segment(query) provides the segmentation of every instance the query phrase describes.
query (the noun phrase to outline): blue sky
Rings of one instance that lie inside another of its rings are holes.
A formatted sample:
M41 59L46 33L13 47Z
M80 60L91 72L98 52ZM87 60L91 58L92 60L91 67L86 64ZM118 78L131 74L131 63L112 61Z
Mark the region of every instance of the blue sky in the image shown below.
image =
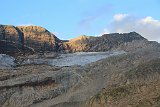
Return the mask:
M75 37L81 35L85 34L86 35L97 35L102 34L106 28L108 32L109 26L113 27L116 25L112 25L110 24L115 24L114 21L114 15L118 14L127 15L129 19L130 18L133 17L136 21L147 18L148 17L152 17L153 20L157 20L159 24L160 16L160 1L158 0L1 0L1 11L0 24L19 25L30 25L30 24L44 27L48 29L50 31L56 34L56 36L60 38L61 39L67 39ZM112 30L112 32L116 32L116 30ZM158 27L158 30L160 30L160 27Z

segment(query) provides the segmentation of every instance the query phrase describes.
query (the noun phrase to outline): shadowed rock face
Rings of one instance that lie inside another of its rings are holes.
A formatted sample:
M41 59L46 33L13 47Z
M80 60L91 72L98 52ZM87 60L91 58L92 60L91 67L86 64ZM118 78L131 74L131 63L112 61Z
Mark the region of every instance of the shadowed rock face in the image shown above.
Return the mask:
M18 33L14 26L8 26L10 25L6 26L1 25L0 28L0 41L1 39L0 44L0 49L1 53L7 53L9 51L13 52L17 52L18 50Z

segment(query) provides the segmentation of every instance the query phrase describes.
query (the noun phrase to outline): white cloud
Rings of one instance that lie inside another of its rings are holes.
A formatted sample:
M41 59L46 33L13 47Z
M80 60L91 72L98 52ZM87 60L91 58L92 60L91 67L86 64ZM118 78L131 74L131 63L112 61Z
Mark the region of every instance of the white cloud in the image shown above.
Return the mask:
M109 24L107 28L104 29L104 33L113 33L115 32L120 33L124 33L134 31L140 34L149 40L157 41L160 42L160 20L157 20L150 16L145 17L143 18L139 18L131 15L125 14L117 14L113 16L113 21Z
M117 14L113 16L113 19L116 21L120 21L127 17L129 15L125 14Z
M140 20L139 23L143 24L143 25L147 24L145 25L149 24L155 26L160 27L160 21L158 20L156 20L150 16L149 16L145 18Z

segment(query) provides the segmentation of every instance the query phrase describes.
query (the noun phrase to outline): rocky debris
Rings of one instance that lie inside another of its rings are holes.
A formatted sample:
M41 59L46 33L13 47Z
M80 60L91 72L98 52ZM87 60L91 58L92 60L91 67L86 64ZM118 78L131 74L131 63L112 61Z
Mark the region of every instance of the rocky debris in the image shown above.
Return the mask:
M5 80L1 80L0 83L0 96L1 100L0 101L0 105L4 107L22 107L32 105L48 99L52 99L64 93L65 93L72 87L79 83L82 78L80 75L74 72L66 71L59 69L55 71L54 69L51 70L49 66L47 67L46 65L46 71L40 73L39 71L34 73L33 74L34 69L32 69L32 72L22 72L26 74L20 76L16 75ZM39 69L43 69L42 66L38 65ZM19 69L18 69L13 72L20 72ZM47 71L50 70L52 71Z
M91 102L90 104L93 104L92 107L104 107L101 105L108 106L119 107L131 105L133 106L138 105L137 107L148 106L156 106L158 103L158 101L152 101L153 98L159 96L160 94L158 93L160 85L158 81L160 76L159 71L158 73L159 67L159 61L158 61L160 57L160 48L155 48L155 50L152 46L152 48L143 49L132 52L129 54L123 56L119 56L111 57L106 60L102 60L93 64L88 67L90 72L90 77L97 79L98 78L104 78L101 80L101 84L100 86L104 85L99 92L94 97L90 98ZM142 91L141 88L146 86L146 90ZM103 84L103 81L105 81L105 84ZM99 103L100 100L103 101ZM148 93L152 93L153 94L148 94ZM151 90L155 90L154 92ZM150 103L147 102L152 102Z
M134 56L132 60L130 56L130 58L127 62L131 62L124 68L121 68L122 64L118 67L119 64L114 63L118 70L115 72L109 80L108 86L105 87L89 100L88 104L90 104L87 106L98 107L104 107L101 105L107 106L118 107L127 106L136 107L134 106L141 107L154 107L159 106L159 100L160 92L159 94L160 88L160 84L159 79L160 75L159 68L160 70L159 64L160 62L159 55L154 56L147 54L143 53L144 51L141 52L145 55L143 56L139 56L139 59L141 59L141 60L133 59L135 58ZM126 62L126 57L125 59L121 59L121 63L122 63ZM144 60L145 57L149 56L150 58ZM157 55L160 51L158 49ZM139 55L138 54L137 55L133 55L135 56ZM104 78L107 78L107 74L106 77ZM134 62L131 61L135 60L134 61Z
M1 70L0 73L1 74L0 79L0 90L1 94L0 95L1 99L0 101L0 105L3 105L3 107L8 107L13 106L20 107L32 105L41 102L45 100L52 99L61 95L62 94L67 93L70 89L74 88L79 87L80 84L85 84L84 81L85 72L81 72L82 68L77 66L72 66L72 68L68 67L64 68L59 68L57 67L40 64L44 59L43 60L39 60L37 59L36 63L34 59L34 66L33 63L22 64L19 66L13 69L7 70ZM101 57L105 58L107 56L112 56L111 54L117 55L121 53L107 52L106 53L102 52L100 53L94 52L90 53L74 53L81 56L80 57L94 56L97 57L99 53ZM72 57L71 53L68 57ZM105 55L105 57L102 56ZM9 90L7 91L4 90Z
M65 105L69 107L88 107L89 101L93 102L93 107L97 106L96 105L98 100L91 100L102 97L98 95L104 95L97 93L105 92L106 100L107 104L103 102L99 104L107 105L115 107L115 100L118 107L119 107L123 104L135 104L134 101L138 103L141 98L143 103L146 102L143 96L145 93L145 98L150 101L154 104L158 104L159 88L159 83L154 81L159 81L160 74L159 73L159 68L160 48L156 47L149 47L136 50L133 52L128 52L127 54L117 55L102 59L84 66L59 67L44 65L26 65L17 67L13 69L5 70L0 70L0 105L4 107L13 107L11 106L19 107L23 107L27 106L32 107L65 107ZM82 53L76 53L74 54L85 56L87 56ZM135 92L138 97L134 97L131 93ZM157 91L152 91L152 95L148 95L151 89ZM95 53L88 53L89 56L96 55ZM144 77L143 72L149 77L144 79ZM134 70L135 72L138 75L134 75ZM138 78L134 78L134 76L138 76ZM130 80L129 76L133 77ZM149 89L143 87L150 87ZM144 72L141 70L146 69ZM155 101L150 100L148 99L152 99ZM104 54L103 52L100 54ZM135 100L133 99L138 98ZM131 101L127 100L130 99ZM133 100L131 98L132 96Z
M135 41L125 43L118 46L118 47L111 49L114 50L118 50L116 51L121 50L123 50L127 52L132 52L143 49L147 49L148 48L149 49L154 48L152 49L159 48L160 46L160 44L158 42L154 41L139 40L133 40Z
M43 106L50 107L90 107L92 103L92 107L103 107L105 106L122 107L124 103L124 105L127 106L131 104L134 106L135 105L140 105L137 107L140 107L147 104L149 107L150 103L147 102L149 101L154 105L158 105L159 98L158 99L159 94L159 89L160 85L158 81L159 81L160 74L154 72L159 72L159 65L158 67L159 62L157 58L160 58L160 47L159 49L155 48L149 48L147 49L143 49L122 55L114 56L104 59L98 61L87 65L88 66L84 66L62 67L61 70L75 72L81 77L80 82L68 90L67 92L52 99L37 103L30 106L31 107L45 107ZM129 79L129 81L128 81L126 74L131 73L134 78L134 70L139 70L135 72L139 75L138 72L140 69L140 76L139 78ZM148 77L145 80L142 72L143 68L147 66L147 70L151 69L153 73L151 73L147 71L143 71L146 72ZM142 67L138 67L142 65L142 64L147 65ZM147 94L151 92L151 94ZM157 100L153 100L156 98ZM143 77L143 79L140 78Z

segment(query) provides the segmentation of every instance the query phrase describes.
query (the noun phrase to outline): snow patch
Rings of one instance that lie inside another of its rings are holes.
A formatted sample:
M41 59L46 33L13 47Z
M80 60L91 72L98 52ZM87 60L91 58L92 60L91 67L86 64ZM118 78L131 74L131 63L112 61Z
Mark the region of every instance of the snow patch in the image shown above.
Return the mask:
M112 56L123 54L125 53L124 51L120 51L114 52L108 51L110 52L81 52L66 54L61 54L58 58L54 59L51 61L51 65L62 67L62 66L66 66L79 65L83 66L90 63L95 62L102 59Z
M12 67L16 65L15 64L14 62L15 60L16 59L8 55L2 54L0 54L0 69L7 69Z

